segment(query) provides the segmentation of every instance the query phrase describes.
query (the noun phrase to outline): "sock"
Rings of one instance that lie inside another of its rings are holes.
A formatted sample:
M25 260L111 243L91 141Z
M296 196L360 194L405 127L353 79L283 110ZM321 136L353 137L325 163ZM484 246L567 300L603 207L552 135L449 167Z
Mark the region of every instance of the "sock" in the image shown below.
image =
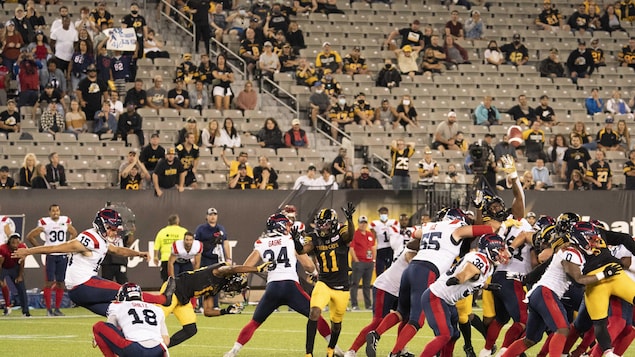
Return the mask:
M306 344L305 346L307 355L308 354L313 354L314 345L314 341L316 333L317 327L317 321L314 321L309 319L307 322L306 331Z
M45 302L46 307L47 311L51 309L52 291L51 287L45 287L43 290L43 294Z
M148 293L142 293L144 302L149 303L155 304L162 305L166 302L166 298L165 295L156 295ZM176 298L174 295L172 299Z
M635 338L635 329L631 326L627 326L616 339L616 342L614 348L614 353L620 356L624 355L624 354Z
M233 352L238 353L241 349L243 345L237 342L236 341L232 349Z
M474 315L470 322L470 324L480 332L484 339L485 337L486 339L487 332L487 328L481 319L480 316Z
M398 334L400 333L403 328L404 328L407 323L407 321L401 321L398 326Z
M513 342L502 355L501 357L518 356L522 353L527 350L527 346L525 345L524 340L518 340L514 342Z
M582 340L578 346L575 350L574 353L578 353L578 355L580 355L588 350L589 346L593 343L596 337L593 328L585 333Z
M3 297L5 301L5 307L7 308L11 306L11 298L9 289L7 284L6 284L2 287L2 291Z
M571 349L577 340L580 336L580 332L575 328L574 324L570 324L569 329L569 333L563 350L563 354L568 354Z
M349 349L349 350L358 351L361 347L366 341L365 339L367 334L371 331L375 329L381 322L382 318L373 318L373 319L370 324L364 327L357 336Z
M237 343L244 345L251 339L255 331L255 330L261 325L252 319L243 327L239 334L237 338Z
M170 342L168 348L176 346L195 335L197 332L197 328L196 323L190 323L192 324L187 324L183 326L181 330L177 331L175 334L170 337Z
M464 323L459 323L459 330L460 330L464 340L464 345L470 347L472 347L471 334L471 324L468 322Z
M512 324L512 325L508 330L505 335L502 347L507 347L513 342L519 339L519 338L522 334L525 328L524 325L518 322L516 322Z
M502 324L496 320L495 320L489 325L486 336L486 340L484 348L487 350L491 350L497 339L503 326L503 324Z
M64 289L62 288L57 288L56 291L56 298L55 303L56 309L59 309L63 300L64 294Z
M451 339L443 348L441 352L441 357L453 357L453 353L455 344L456 343L456 339Z
M326 321L321 315L318 320L317 329L321 336L325 337L326 338L327 336L331 335L331 330L328 323Z
M549 345L554 333L550 333L547 338L540 351L537 355L536 357L546 357L549 351ZM566 342L566 337L565 339L565 344ZM564 349L564 344L563 347Z
M444 348L446 344L450 341L450 336L446 335L439 335L426 344L424 349L420 355L420 357L430 357L434 356Z
M341 328L342 324L341 322L337 323L332 323L331 333L331 337L328 343L328 348L333 349L337 343L341 332Z
M567 339L567 336L564 335L559 333L553 333L552 336L551 340L549 344L549 357L560 357L563 353L563 349Z
M392 353L396 354L400 352L407 344L416 334L418 330L411 324L406 324L402 330L398 335L394 346L392 350Z
M375 331L381 336L383 333L397 324L401 321L398 314L395 312L391 312L383 318L382 322L379 325Z
M624 329L626 325L626 321L621 318L614 318L610 317L609 320L608 331L614 346L617 341L616 339ZM600 348L597 343L592 349L591 356L601 357L603 351Z

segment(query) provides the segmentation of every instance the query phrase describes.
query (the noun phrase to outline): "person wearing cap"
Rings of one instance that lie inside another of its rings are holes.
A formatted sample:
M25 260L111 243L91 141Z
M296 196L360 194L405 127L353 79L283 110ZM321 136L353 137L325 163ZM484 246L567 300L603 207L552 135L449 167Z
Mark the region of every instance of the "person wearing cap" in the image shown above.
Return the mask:
M349 75L362 74L369 74L368 65L366 64L366 60L361 54L361 48L358 46L353 46L352 52L346 55L343 60L344 66L344 72Z
M352 310L359 310L358 299L358 287L361 279L362 283L362 290L365 309L368 310L372 309L371 292L371 281L376 259L376 239L372 231L369 230L368 223L368 218L365 216L360 216L358 220L358 227L355 231L350 246L350 253L352 264L352 272L350 294L350 299Z
M11 20L14 24L17 32L18 31L23 39L25 44L28 44L34 41L35 37L35 30L31 22L26 16L25 8L20 3L14 10L14 16Z
M40 95L37 105L43 113L46 110L48 103L55 102L57 110L64 117L67 109L62 97L63 97L62 93L56 89L52 83L47 83Z
M255 75L254 70L256 69L256 65L262 52L262 43L257 42L255 36L255 31L251 28L247 28L245 31L245 39L241 41L240 45L239 54L242 59L247 63L247 79L255 79Z
M318 81L314 83L313 88L314 88L313 92L309 97L309 104L311 111L311 119L314 130L316 130L317 126L317 116L326 114L330 111L332 106L331 101L329 95L325 92L323 82Z
M578 40L578 49L571 51L566 63L568 69L573 83L577 83L577 78L585 78L591 76L595 68L592 53L586 49L586 43L584 39L580 38Z
M383 189L383 187L379 181L375 178L370 175L370 171L368 165L363 165L360 169L356 187L359 189Z
M159 198L164 194L163 190L176 188L179 192L183 192L185 185L185 177L187 173L182 164L176 157L176 153L175 148L171 147L166 150L165 158L159 160L152 175L152 179L155 193Z
M169 90L167 96L170 109L171 107L180 111L184 109L189 109L190 105L189 93L184 87L184 83L182 79L177 78L175 83L175 87Z
M599 42L600 42L598 38L593 38L590 42L589 51L590 51L593 58L594 62L595 69L606 66L606 62L604 52L602 48L600 47ZM618 60L619 58L619 52L618 54Z
M422 48L421 46L415 46L407 45L402 48L394 50L395 55L399 69L402 75L406 75L410 77L411 80L414 80L414 76L422 74L417 63L419 53Z
M432 149L438 150L442 152L445 150L459 150L459 147L456 145L455 140L460 127L456 123L456 114L454 111L450 111L447 115L447 120L440 123L439 124L436 129L433 138Z
M17 289L22 311L24 317L30 317L28 298L25 285L24 274L25 260L20 258L12 258L12 253L21 248L26 249L26 244L22 242L21 237L19 233L12 233L9 237L7 243L0 245L0 284L5 302L10 302L5 304L4 316L11 314L10 303L12 301L7 283L5 281L8 277Z
M254 177L253 173L253 169L249 163L247 162L249 157L248 153L244 151L240 151L239 155L237 156L235 160L229 161L226 156L226 150L221 150L220 156L229 172L228 177L232 177L238 173L238 166L242 164L246 165L247 176Z
M245 164L239 164L237 173L229 179L228 188L232 189L236 189L243 190L252 189L256 188L253 177L247 175L247 168Z
M11 99L7 101L7 109L1 112L0 113L0 133L5 133L20 132L20 126L21 116L18 110L15 100Z
M501 115L499 111L496 107L492 105L492 97L488 95L483 98L483 102L478 105L474 111L476 125L500 125Z
M354 107L347 104L346 95L340 94L337 101L336 105L332 106L329 112L328 117L331 123L331 126L322 125L322 130L327 131L329 128L331 137L340 140L340 135L338 129L344 131L345 126L353 122L354 120Z
M196 175L198 170L198 166L200 161L200 149L198 145L196 145L196 139L194 133L187 133L183 142L176 145L176 152L178 159L182 164L187 173L185 177L185 186L195 189L198 188Z
M143 54L144 46L143 48L144 39L147 35L148 28L147 23L144 17L139 14L139 6L136 2L132 2L130 6L130 14L125 15L121 20L121 28L134 28L137 38L137 43L136 58L142 58ZM132 69L134 72L131 76L133 79L136 75L136 67Z
M155 266L159 266L161 279L163 282L167 281L169 275L168 272L168 263L171 253L173 244L178 241L183 239L185 234L188 230L180 225L180 218L178 214L171 214L168 218L168 225L159 230L155 237L154 244L154 250L153 261Z
M300 120L296 118L292 120L292 126L284 135L284 143L286 147L291 148L297 149L304 148L308 148L309 144L308 137L305 130L301 129L301 124Z
M569 27L563 20L562 16L557 8L555 4L552 4L551 0L543 0L543 9L542 11L535 20L535 24L543 30L548 31L554 32L559 30L568 31Z
M613 129L614 120L612 116L607 115L604 128L599 130L596 136L597 148L609 151L620 151L620 142L616 132Z
M341 74L343 67L343 62L341 57L338 52L331 49L331 45L328 41L323 43L322 47L322 51L317 54L315 62L315 67L323 70L326 75L327 69L331 72L328 73L334 73Z
M401 43L399 48L403 48L407 45L425 47L424 34L420 30L420 21L416 19L410 24L410 27L400 28L402 29L396 29L391 32L384 42L383 46L391 50L395 50L397 48L394 39L399 36L401 36Z
M394 191L405 190L410 190L411 186L409 170L409 161L415 151L415 142L410 142L406 143L402 138L392 141L390 146L391 164L391 170L390 175L392 179L392 186Z
M11 177L10 172L8 166L4 165L0 167L0 190L5 189L12 189L16 187L17 186L15 180Z
M181 55L182 61L177 67L176 70L176 74L175 79L183 79L185 86L186 86L192 83L196 77L200 76L199 75L197 66L192 62L192 53L185 53Z
M144 134L142 128L142 123L143 119L136 110L135 104L131 102L126 104L126 111L119 116L118 120L117 131L113 139L121 138L128 145L128 135L132 134L136 135L138 139L139 147L143 147L145 144Z
M65 131L65 122L64 118L57 109L57 102L54 98L48 103L47 107L41 115L40 120L40 126L39 131L45 133L49 133L54 136L57 133L61 133Z
M526 46L521 42L521 35L517 33L513 35L512 42L504 45L499 49L505 54L505 63L517 66L523 65L527 63L529 59L529 52Z
M572 14L568 17L567 22L573 33L578 32L580 36L584 36L586 31L589 29L590 21L590 17L586 10L585 1L578 4L578 9Z
M20 55L20 51L21 47L25 44L25 42L20 33L16 28L15 24L11 19L5 23L6 32L5 37L3 51L2 55L3 59L3 63L7 68L12 69L14 65L18 59Z
M153 87L147 90L146 105L148 107L157 110L161 108L168 108L169 103L167 97L167 91L162 87L163 79L161 75L157 75L152 78Z
M539 158L544 159L542 160L547 161L547 156L544 150L545 139L546 137L544 132L541 128L541 121L535 121L529 129L525 130L522 134L522 138L525 142L525 150L524 154L529 162L535 162Z
M481 18L481 13L477 10L473 10L470 13L470 17L466 21L464 27L465 37L466 39L479 40L484 37L484 28L485 26Z
M291 44L287 42L277 44L281 47L281 52L279 58L281 64L280 73L295 73L298 69L300 61L297 56L294 52Z
M151 175L140 161L136 151L129 151L127 160L123 163L121 165L119 169L120 183L120 189L127 190L141 190L143 187L145 182L151 180Z
M438 179L440 168L438 164L432 157L432 150L427 146L424 150L424 154L423 158L419 161L418 166L418 174L419 178L417 184L418 187L428 189L434 188L434 182Z
M87 76L79 82L78 87L75 94L80 104L82 109L86 114L87 120L94 120L96 112L102 107L102 103L107 102L109 98L108 89L108 84L97 76L97 69L95 65L91 65L87 67Z
M381 122L375 122L375 110L371 106L366 100L365 93L361 92L356 96L353 106L354 120L358 125L366 126L370 126L374 124L379 124L380 126Z
M538 117L537 120L542 124L546 125L550 127L558 124L557 117L554 110L549 104L549 98L546 94L540 95L539 101L540 105L535 108Z
M317 168L312 163L308 168L306 174L298 177L294 183L293 190L297 190L307 188L311 189L317 185L316 181L317 179Z
M258 60L258 69L260 70L260 74L272 80L275 73L279 72L280 68L280 63L279 58L277 54L273 52L273 46L270 41L266 41L263 46L263 52L260 56Z

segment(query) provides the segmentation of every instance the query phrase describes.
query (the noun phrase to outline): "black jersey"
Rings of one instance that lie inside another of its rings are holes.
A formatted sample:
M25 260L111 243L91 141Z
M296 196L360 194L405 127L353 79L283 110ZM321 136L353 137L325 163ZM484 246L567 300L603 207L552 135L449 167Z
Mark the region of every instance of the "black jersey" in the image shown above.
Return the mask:
M187 304L192 297L207 296L216 296L221 290L230 280L231 276L225 277L218 277L213 274L213 270L226 265L227 264L223 262L204 267L196 270L183 272L176 276L176 289L175 294L181 304Z
M195 160L199 158L200 154L199 148L197 145L193 145L188 152L184 144L178 144L176 147L176 153L185 170L191 171Z
M317 258L319 269L319 280L323 282L332 289L337 290L349 290L350 286L349 279L349 270L348 260L349 250L348 243L344 241L343 236L349 234L347 224L339 228L338 234L322 237L315 231L310 233L308 237L314 246L313 252Z
M592 254L590 254L581 249L578 250L584 255L585 261L582 271L583 274L587 274L592 271L611 263L621 264L620 260L612 255L610 250L607 247L607 245L615 246L620 245L624 245L631 253L635 252L635 242L631 237L631 236L625 233L610 231L598 228L602 239L597 248L593 250Z

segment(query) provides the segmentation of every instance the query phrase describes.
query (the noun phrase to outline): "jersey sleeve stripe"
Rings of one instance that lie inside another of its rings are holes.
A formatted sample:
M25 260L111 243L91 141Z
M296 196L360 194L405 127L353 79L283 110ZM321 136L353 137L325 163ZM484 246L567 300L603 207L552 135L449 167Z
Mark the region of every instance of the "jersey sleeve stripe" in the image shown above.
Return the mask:
M39 221L39 222L41 226L45 226L46 224L46 222L42 217Z
M83 234L91 239L93 242L95 249L99 249L99 240L91 233L87 231L86 230Z
M171 249L171 253L175 255L179 254L178 253L178 248L176 243L175 241L172 245Z

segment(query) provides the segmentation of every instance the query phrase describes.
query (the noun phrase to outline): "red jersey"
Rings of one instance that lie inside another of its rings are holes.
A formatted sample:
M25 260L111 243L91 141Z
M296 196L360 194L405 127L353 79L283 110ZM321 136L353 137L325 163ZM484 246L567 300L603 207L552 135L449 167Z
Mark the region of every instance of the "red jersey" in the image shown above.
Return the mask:
M2 244L4 245L0 245L0 254L4 259L2 266L3 269L9 269L13 268L19 264L19 258L11 258L11 254L12 252L8 244ZM27 247L24 243L20 243L18 247L19 248L27 248Z
M360 262L372 262L373 260L372 249L375 245L375 237L371 231L362 231L358 229L354 232L354 236L350 246L354 251L357 257Z

